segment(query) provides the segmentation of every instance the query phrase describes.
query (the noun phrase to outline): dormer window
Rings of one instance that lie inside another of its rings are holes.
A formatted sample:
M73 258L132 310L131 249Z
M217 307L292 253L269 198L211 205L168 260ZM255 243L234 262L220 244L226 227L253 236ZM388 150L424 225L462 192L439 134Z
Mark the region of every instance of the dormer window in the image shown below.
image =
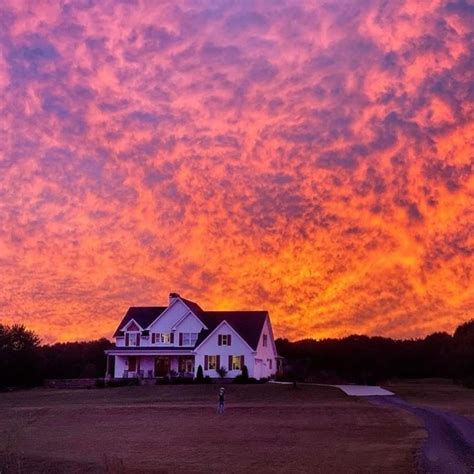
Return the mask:
M140 334L137 332L127 332L125 335L125 346L139 346L140 344Z
M267 347L267 339L268 341L267 335L263 335L263 338L262 343L263 347Z

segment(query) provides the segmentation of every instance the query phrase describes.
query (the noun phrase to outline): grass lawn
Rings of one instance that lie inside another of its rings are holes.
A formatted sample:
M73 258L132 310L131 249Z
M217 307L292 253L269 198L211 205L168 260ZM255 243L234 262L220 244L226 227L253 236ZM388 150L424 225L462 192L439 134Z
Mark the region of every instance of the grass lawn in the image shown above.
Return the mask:
M86 390L65 390L43 389L0 394L0 460L0 472L110 472L195 472L199 473L220 472L414 472L414 454L424 435L417 419L402 411L378 407L360 399L347 397L337 389L323 387L305 386L295 390L291 386L266 384L251 386L226 385L227 413L221 417L215 413L218 385L186 386L152 386Z
M399 396L409 402L418 405L436 408L464 416L474 421L474 390L465 388L459 385L456 385L449 380L443 379L418 379L411 381L395 381L384 385L384 387L394 392Z

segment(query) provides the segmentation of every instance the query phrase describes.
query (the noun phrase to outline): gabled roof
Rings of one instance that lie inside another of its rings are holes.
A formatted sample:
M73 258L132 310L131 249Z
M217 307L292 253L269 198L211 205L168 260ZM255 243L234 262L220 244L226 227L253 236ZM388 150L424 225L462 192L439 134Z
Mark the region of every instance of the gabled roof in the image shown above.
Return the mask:
M265 320L268 314L268 311L203 311L201 318L204 323L209 329L200 332L198 339L196 343L196 347L200 345L212 332L219 324L225 321L238 333L253 350L257 349L258 344Z
M179 297L189 308L203 323L207 328L199 333L195 347L199 346L214 330L218 325L225 321L236 331L253 350L256 350L265 321L268 315L268 311L205 311L195 302ZM146 328L158 318L168 307L130 307L114 334L113 338L124 334L120 331L132 318L142 327Z
M130 307L119 325L114 333L113 338L118 336L123 335L121 330L129 321L133 319L143 328L145 328L155 320L167 307Z
M179 297L180 300L187 305L190 310L197 316L200 317L201 315L204 311L198 304L194 302L181 297Z

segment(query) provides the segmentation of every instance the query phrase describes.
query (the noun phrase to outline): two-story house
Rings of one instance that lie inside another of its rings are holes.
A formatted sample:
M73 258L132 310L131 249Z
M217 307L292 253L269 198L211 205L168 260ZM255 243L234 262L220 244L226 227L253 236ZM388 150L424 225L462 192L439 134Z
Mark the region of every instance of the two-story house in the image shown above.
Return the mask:
M217 370L222 367L227 371L226 377L232 378L242 373L243 365L247 367L249 376L259 379L272 376L278 371L280 360L277 354L269 315L267 311L204 311L198 304L183 298L178 293L170 293L168 306L152 307L130 307L114 333L116 343L115 348L107 351L107 375L114 378L133 377L153 378L166 376L174 373L183 376L195 376L200 365L203 370L203 374L215 378L219 376Z

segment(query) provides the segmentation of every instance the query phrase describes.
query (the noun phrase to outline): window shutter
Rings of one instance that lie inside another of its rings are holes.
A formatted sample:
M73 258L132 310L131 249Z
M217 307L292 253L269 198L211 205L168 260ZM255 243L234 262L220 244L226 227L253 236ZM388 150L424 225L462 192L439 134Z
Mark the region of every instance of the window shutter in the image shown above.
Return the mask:
M220 368L220 355L217 355L216 358L216 370Z
M141 337L139 333L137 335L137 340L136 338L137 344L135 345L140 346L140 339Z
M156 334L154 333L152 333L152 344L155 344Z
M244 355L241 355L240 360L241 365L241 369L242 371L244 364L245 366L245 362Z
M228 358L228 369L229 371L232 370L232 355L229 355Z
M170 335L170 343L173 344L174 344L174 335L173 331Z
M127 332L125 335L125 345L128 346L129 346L129 335Z
M218 345L221 346L222 344L222 335L218 335Z
M231 343L231 334L228 334L228 344L230 347Z
M183 333L180 332L179 335L179 345L182 346L183 344Z
M204 357L204 362L205 370L208 370L208 357L206 354Z

